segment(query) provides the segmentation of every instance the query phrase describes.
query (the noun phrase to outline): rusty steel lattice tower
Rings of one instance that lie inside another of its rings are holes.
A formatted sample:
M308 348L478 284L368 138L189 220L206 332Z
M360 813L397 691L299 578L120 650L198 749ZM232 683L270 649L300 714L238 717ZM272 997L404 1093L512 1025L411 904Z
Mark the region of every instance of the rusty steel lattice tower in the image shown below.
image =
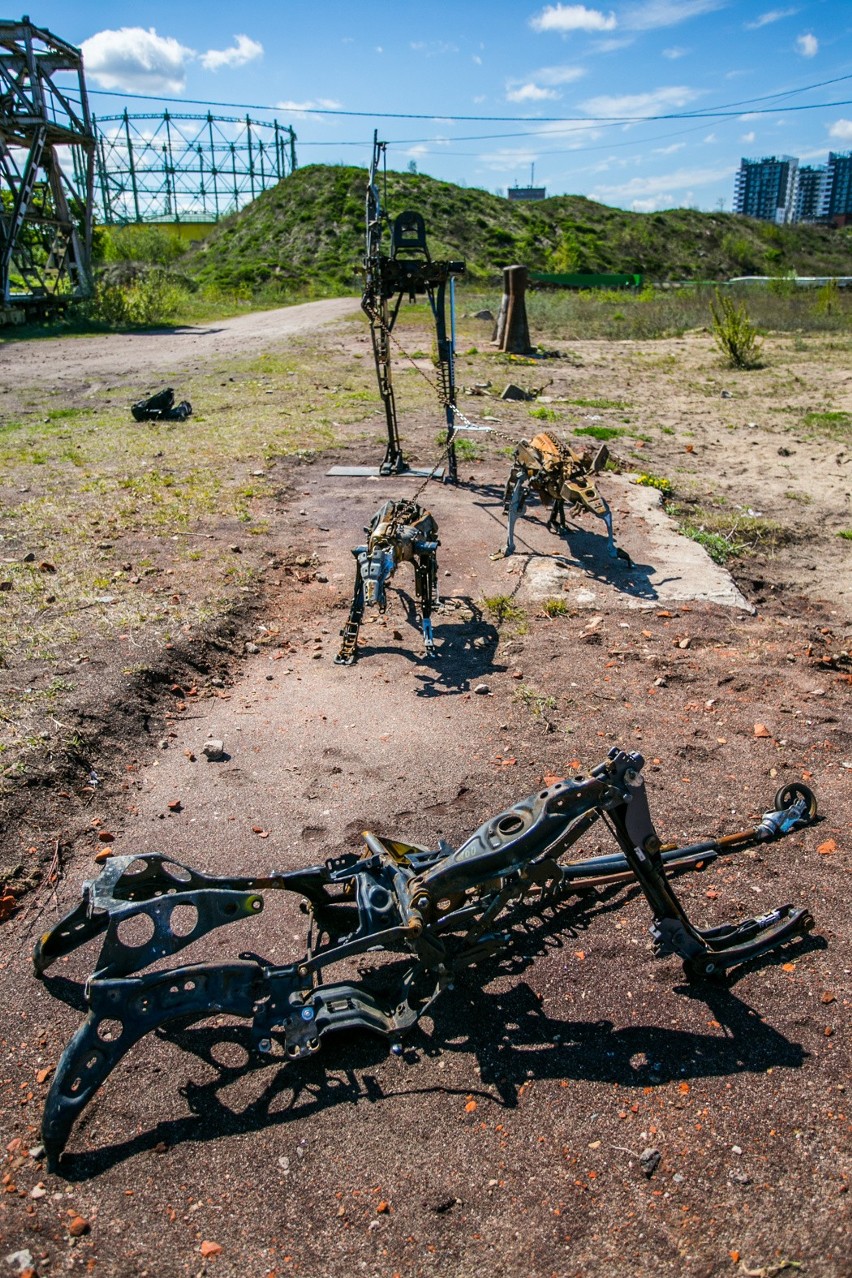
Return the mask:
M295 134L291 127L277 123L225 116L172 114L130 115L126 110L119 115L99 117L95 122L97 141L96 163L101 217L106 224L173 221L215 221L235 211L296 169Z
M0 291L0 307L21 304L46 309L89 294L95 149L95 136L88 108L81 51L23 17L20 21L0 20Z

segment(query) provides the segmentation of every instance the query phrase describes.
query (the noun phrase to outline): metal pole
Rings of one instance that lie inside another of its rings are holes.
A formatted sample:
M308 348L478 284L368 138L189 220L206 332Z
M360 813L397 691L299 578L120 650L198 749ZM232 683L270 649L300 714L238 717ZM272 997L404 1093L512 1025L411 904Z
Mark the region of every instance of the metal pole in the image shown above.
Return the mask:
M129 173L130 177L136 223L141 221L138 190L132 142L130 133L128 113L126 107L123 113L126 143L128 152Z
M247 114L246 119L247 142L249 177L250 190L252 200L255 200L254 167L252 147L251 122L250 118Z
M218 223L219 215L219 203L217 177L218 172L216 164L215 151L215 147L212 128L213 116L208 112L207 118L210 143L211 157L211 170L213 182L214 199L215 219Z

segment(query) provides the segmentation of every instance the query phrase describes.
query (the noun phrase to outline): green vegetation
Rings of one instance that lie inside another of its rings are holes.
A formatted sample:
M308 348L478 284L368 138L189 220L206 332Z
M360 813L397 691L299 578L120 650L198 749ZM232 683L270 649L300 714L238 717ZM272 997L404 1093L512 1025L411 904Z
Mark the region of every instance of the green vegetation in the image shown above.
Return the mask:
M845 529L838 531L837 536L843 539L852 541L852 528L848 529Z
M804 427L815 435L837 438L848 437L852 424L852 413L845 411L809 411L804 416L803 423Z
M747 369L756 367L761 347L756 326L752 322L744 303L737 303L731 296L717 292L711 307L714 340L732 368Z
M530 410L530 416L536 419L544 421L555 422L559 420L559 415L555 410L543 405Z
M669 513L679 520L681 532L704 547L711 559L722 565L753 552L758 548L773 550L790 538L790 531L775 521L758 516L752 516L723 508L713 509L696 505L689 507L672 504L667 507Z
M511 596L503 595L484 597L483 602L498 624L506 622L523 622L525 618L524 610L512 600Z
M572 405L600 410L612 409L621 410L629 409L630 405L625 401L600 398L595 399L581 398L575 398L568 401Z
M545 600L542 606L543 611L548 617L553 618L560 617L566 615L569 610L569 606L566 600L561 598L550 598Z
M601 441L607 441L624 435L625 431L621 428L596 425L590 425L577 428L572 432L575 435L589 436Z
M658 490L665 496L670 496L673 492L673 485L667 478L645 473L637 475L634 481L637 485L650 487Z
M629 213L577 196L559 196L534 204L513 203L477 188L463 188L419 174L388 172L385 208L392 215L410 207L423 213L434 258L465 258L470 281L493 280L504 265L514 260L540 271L640 272L654 281L689 279L715 280L750 273L780 275L790 270L810 274L846 274L851 232L799 224L781 227L733 215L680 209L650 214ZM356 167L310 165L297 171L221 225L181 263L202 284L229 290L275 287L282 293L348 289L358 284L363 241L365 170ZM624 294L615 294L625 314Z

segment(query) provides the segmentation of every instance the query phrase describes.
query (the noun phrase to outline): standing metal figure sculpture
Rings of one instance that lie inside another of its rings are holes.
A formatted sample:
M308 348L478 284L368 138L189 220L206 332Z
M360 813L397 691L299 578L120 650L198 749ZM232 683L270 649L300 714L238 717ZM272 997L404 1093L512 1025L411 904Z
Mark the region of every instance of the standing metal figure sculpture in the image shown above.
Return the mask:
M388 500L376 513L365 531L369 534L367 545L356 546L352 552L356 559L355 584L349 618L341 632L343 642L335 659L336 664L352 664L356 657L358 635L365 607L377 606L383 614L387 605L386 587L400 562L411 562L414 569L416 600L421 612L423 634L427 656L436 656L431 618L432 607L438 604L437 571L438 526L433 516L413 501Z
M457 481L457 463L453 441L455 431L454 330L454 277L465 273L465 263L460 261L434 261L428 252L424 218L415 211L401 212L390 225L390 256L382 251L385 226L389 219L382 209L378 186L379 165L385 156L387 144L379 141L375 132L366 201L366 248L364 262L365 282L361 305L369 320L379 391L384 405L388 436L387 448L379 473L385 475L407 471L400 440L392 377L391 336L404 296L413 302L417 295L427 295L436 326L438 391L446 415L447 435L448 479ZM447 287L449 283L450 326L447 325Z
M253 877L213 877L152 852L111 859L96 880L83 885L83 900L38 941L33 957L37 975L87 941L102 938L100 957L84 988L88 1013L60 1058L45 1105L41 1136L53 1171L76 1119L121 1059L146 1034L171 1023L186 1025L214 1015L248 1019L254 1051L278 1062L311 1057L328 1031L362 1028L390 1039L393 1051L402 1052L401 1039L467 967L512 950L514 926L534 910L555 909L574 893L637 882L652 912L650 932L656 954L680 956L690 980L713 978L812 929L809 911L788 904L743 922L699 929L690 921L669 879L672 873L709 864L720 855L767 843L809 825L816 817L816 801L808 788L795 782L776 793L775 804L752 829L682 847L661 845L650 814L639 755L615 749L590 774L557 781L488 819L455 850L441 839L434 850L364 831L363 852L345 852L319 865ZM264 907L263 891L282 890L302 895L310 919L305 954L285 966L247 951L239 959L163 967L163 962L223 924L256 917ZM616 838L618 852L572 862L561 858L600 818ZM370 967L328 982L325 971L361 955ZM148 939L133 944L123 932L143 924ZM190 909L195 923L188 929L176 926Z
M607 532L607 548L610 556L632 563L626 552L615 546L611 513L608 503L598 491L594 478L603 468L608 458L608 451L605 444L590 458L576 452L549 432L540 432L531 441L523 440L516 446L512 468L504 491L504 512L508 515L507 544L495 557L509 556L515 552L514 529L518 515L523 515L530 492L534 492L550 511L546 526L548 530L560 533L566 529L565 504L574 512L588 511L604 521Z

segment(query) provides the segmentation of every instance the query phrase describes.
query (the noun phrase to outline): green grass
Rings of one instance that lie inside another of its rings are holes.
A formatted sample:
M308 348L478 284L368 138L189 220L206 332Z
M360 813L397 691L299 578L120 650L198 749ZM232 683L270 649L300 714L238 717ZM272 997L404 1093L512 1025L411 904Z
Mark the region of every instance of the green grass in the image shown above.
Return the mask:
M852 541L852 528L848 529L839 530L836 535L841 538L847 540Z
M530 410L530 416L538 420L551 422L555 422L559 420L559 414L550 407L542 405Z
M820 411L815 410L804 413L803 426L816 435L832 438L839 438L848 437L852 428L852 412L837 410L826 410Z
M630 404L625 401L602 398L576 398L566 401L573 405L600 410L614 409L619 410L624 410L629 408Z
M566 600L561 598L549 598L544 601L542 607L543 611L548 617L553 618L564 616L569 612L569 606Z
M777 522L760 516L750 516L723 506L714 508L696 504L692 505L668 504L668 512L677 519L682 533L702 546L716 563L723 565L759 550L775 550L791 539L791 532Z
M623 428L602 426L598 425L589 425L574 429L572 433L579 436L588 436L600 441L606 441L618 438L622 436L626 433Z

